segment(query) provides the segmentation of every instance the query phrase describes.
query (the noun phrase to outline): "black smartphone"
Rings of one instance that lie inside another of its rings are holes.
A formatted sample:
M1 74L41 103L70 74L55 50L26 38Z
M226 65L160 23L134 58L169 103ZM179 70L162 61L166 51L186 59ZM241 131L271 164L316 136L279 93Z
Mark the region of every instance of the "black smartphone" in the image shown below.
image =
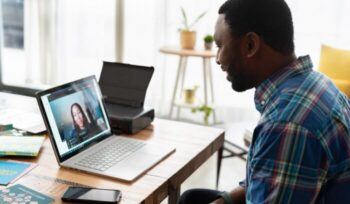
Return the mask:
M114 203L118 203L121 199L121 191L117 190L103 189L92 188L76 187L69 187L62 197L62 201L72 202L85 203L107 204Z

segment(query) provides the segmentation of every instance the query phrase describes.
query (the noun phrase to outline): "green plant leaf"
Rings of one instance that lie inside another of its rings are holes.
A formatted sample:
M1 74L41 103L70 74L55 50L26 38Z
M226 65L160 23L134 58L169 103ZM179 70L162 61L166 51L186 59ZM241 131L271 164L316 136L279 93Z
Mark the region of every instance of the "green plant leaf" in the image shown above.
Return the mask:
M193 27L200 19L204 17L207 12L206 10L205 12L204 12L197 17L188 27L189 29Z
M183 18L183 22L184 30L189 30L189 28L190 28L188 24L188 20L185 10L184 11L183 7L181 7L181 11Z
M209 34L204 37L204 41L207 43L210 43L214 41L214 37L211 35Z
M200 106L196 107L195 107L191 109L192 111L192 113L196 113L197 111L199 112L203 112L204 114L203 120L204 120L205 125L208 125L209 118L212 112L213 112L213 108L209 106L205 105Z

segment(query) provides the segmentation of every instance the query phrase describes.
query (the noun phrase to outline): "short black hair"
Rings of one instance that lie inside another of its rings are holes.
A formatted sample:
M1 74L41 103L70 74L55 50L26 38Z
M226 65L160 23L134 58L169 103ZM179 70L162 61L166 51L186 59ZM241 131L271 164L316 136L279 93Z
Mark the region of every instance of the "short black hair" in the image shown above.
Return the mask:
M294 52L294 39L293 22L291 12L288 6L284 0L228 0L219 8L219 14L224 14L226 22L229 24L232 34L237 37L240 37L249 32L254 32L264 39L267 45L280 53L287 54Z

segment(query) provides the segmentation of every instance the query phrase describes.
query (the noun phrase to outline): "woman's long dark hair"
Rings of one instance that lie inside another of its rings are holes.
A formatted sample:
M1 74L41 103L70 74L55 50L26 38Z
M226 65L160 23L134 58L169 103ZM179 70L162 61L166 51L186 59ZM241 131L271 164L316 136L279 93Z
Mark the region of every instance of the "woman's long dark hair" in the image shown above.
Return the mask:
M71 105L71 115L75 129L78 133L81 131L79 127L76 123L74 119L73 111L72 110L74 106L78 107L78 108L82 114L83 118L83 123L84 127L88 127L89 124L86 116L85 113L80 105L81 104L75 103Z

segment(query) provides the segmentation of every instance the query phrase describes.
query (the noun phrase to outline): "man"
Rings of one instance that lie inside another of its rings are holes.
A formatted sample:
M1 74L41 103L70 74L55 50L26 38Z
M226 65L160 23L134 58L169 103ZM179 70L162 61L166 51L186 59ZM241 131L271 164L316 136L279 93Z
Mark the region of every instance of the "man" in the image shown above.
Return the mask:
M232 88L236 91L241 92L251 88L255 88L255 102L256 108L261 114L261 118L254 131L253 138L248 155L247 164L246 180L238 187L229 193L203 189L195 189L187 191L182 195L180 203L241 203L350 203L350 107L348 99L344 94L340 92L330 80L320 73L313 71L309 56L297 58L294 53L293 32L293 25L290 11L286 3L282 0L228 0L221 6L215 29L215 41L218 47L217 62L227 74L227 78L232 84Z

